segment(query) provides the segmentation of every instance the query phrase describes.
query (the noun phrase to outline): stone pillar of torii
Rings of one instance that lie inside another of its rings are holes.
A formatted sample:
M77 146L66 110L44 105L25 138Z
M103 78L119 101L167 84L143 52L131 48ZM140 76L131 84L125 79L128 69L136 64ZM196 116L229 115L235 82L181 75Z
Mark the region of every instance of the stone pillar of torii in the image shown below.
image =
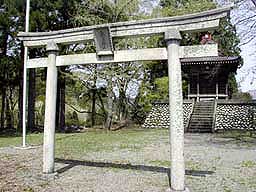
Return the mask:
M46 93L44 131L43 156L43 171L46 175L54 173L55 126L56 110L57 80L57 67L78 64L94 64L107 63L111 65L111 63L141 61L164 60L168 60L169 92L170 126L171 170L170 187L167 191L190 191L185 186L184 139L182 86L181 67L180 58L214 56L218 56L218 49L217 44L213 44L189 46L180 46L181 37L180 32L205 31L217 28L219 24L219 20L229 14L231 7L225 7L198 13L181 16L144 20L123 22L77 28L58 31L46 32L20 32L18 35L26 47L30 48L37 47L45 47L48 54L48 58L43 58L29 59L26 64L25 68L30 68L47 67ZM113 38L143 35L153 35L156 34L163 34L168 48L157 48L139 49L115 51L113 48ZM58 56L58 44L70 44L79 43L94 39L96 47L96 53L79 54Z
M169 89L169 100L170 122L170 129L171 163L171 183L173 189L182 191L185 190L184 184L185 178L185 173L184 150L184 135L183 112L183 107L182 84L181 65L179 51L180 45L180 41L182 38L179 31L175 30L170 30L165 33L165 39L167 44L168 62Z
M54 171L54 161L55 139L55 128L56 112L57 80L57 74L56 60L59 49L57 45L54 41L49 41L46 46L46 50L48 53L48 65L47 69L46 90L46 100L45 109L44 130L44 136L43 157L43 172L46 173L53 173Z

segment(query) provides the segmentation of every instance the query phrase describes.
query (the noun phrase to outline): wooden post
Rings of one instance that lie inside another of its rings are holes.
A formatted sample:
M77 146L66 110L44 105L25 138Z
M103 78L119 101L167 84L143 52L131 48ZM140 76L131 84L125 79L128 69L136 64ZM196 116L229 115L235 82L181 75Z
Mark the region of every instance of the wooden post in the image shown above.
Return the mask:
M43 154L43 172L47 174L53 173L54 171L54 162L55 140L55 127L56 111L56 107L57 85L57 74L56 59L58 51L59 50L57 44L52 41L47 44L46 50L48 53L48 65L47 70L46 91L45 111L44 132Z
M225 91L226 95L226 99L227 101L229 97L228 92L228 83L226 83Z
M179 51L180 45L181 36L178 30L171 30L165 33L165 39L167 43L168 59L168 65L169 87L169 100L170 122L170 134L171 156L171 187L166 191L189 191L185 187L185 175L184 152L184 135L183 112L183 107L182 86L181 67Z
M218 100L219 89L218 82L216 82L216 99Z
M199 73L197 76L197 101L198 103L200 99L199 98L200 94L200 90L199 79Z
M188 87L188 99L190 99L190 80L189 78Z

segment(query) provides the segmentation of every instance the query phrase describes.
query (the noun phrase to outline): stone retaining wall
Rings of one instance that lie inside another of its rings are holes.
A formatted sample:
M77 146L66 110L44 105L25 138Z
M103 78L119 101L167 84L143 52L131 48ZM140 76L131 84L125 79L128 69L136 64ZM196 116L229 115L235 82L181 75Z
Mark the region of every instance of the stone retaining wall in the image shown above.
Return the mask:
M153 104L152 108L143 125L144 128L169 128L169 106L168 102L157 102ZM192 101L184 101L183 104L183 110L184 124L185 129L186 127L188 122L191 114L192 113L193 103Z
M215 129L216 131L221 130L237 129L242 130L251 130L256 129L256 102L250 102L228 101L224 101L218 100L215 115L216 113ZM143 125L144 128L169 128L169 115L168 102L158 102L153 104L152 108ZM186 130L193 108L193 101L185 100L183 104L184 126Z
M256 103L254 102L247 102L249 103L241 102L236 102L232 101L228 102L224 102L218 101L217 106L216 113L216 117L215 130L229 130L227 129L251 130L256 129L255 125L256 115Z

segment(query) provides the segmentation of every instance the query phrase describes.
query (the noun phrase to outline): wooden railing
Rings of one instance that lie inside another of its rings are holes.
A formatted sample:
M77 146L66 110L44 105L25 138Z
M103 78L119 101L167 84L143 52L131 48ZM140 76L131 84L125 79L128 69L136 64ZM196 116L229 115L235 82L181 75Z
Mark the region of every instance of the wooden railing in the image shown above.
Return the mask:
M213 116L212 129L212 134L215 130L216 116L217 114L216 115L217 107L217 101L215 98L214 103L214 107L213 111L214 109Z
M190 114L189 115L188 120L185 127L185 132L189 131L188 130L191 119L191 117L193 113L195 104L195 100L193 99L192 105L192 109Z

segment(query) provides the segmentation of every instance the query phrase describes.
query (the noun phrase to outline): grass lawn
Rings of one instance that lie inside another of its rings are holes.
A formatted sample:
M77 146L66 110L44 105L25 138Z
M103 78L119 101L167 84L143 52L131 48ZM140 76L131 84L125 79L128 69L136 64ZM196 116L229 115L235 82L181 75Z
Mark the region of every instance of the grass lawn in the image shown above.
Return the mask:
M136 151L141 149L151 142L156 137L163 136L169 137L169 133L167 129L163 129L159 130L155 129L126 129L122 130L115 131L93 130L89 130L85 132L79 133L63 134L65 133L56 133L56 157L67 158L73 157L74 158L79 158L80 156L89 152L110 151L125 149ZM22 142L22 136L0 136L0 147L4 147L21 146ZM36 134L27 134L27 145L43 145L43 133Z
M59 173L59 177L53 180L46 180L40 175L42 170L42 147L35 148L27 150L23 150L12 148L2 148L0 155L0 168L2 175L0 173L0 191L16 191L12 188L16 186L18 192L23 187L27 191L55 191L59 192L80 191L132 192L143 191L163 192L169 187L168 169L170 166L170 154L169 133L169 129L152 129L132 128L115 131L95 130L88 130L84 132L67 134L60 133L56 133L55 168ZM255 133L241 132L234 131L214 134L185 134L185 164L187 172L186 177L186 185L193 191L203 191L207 192L220 191L256 191L255 179L256 177L256 159L255 152L256 140ZM0 136L0 147L21 146L22 141L22 137L8 136ZM37 134L30 134L26 137L28 145L42 145L43 141L43 133Z
M22 136L13 136L7 135L9 136L4 135L0 135L0 148L2 147L6 147L21 146L22 144ZM43 143L43 134L39 133L41 134L28 134L27 137L27 143L30 145L38 145Z

